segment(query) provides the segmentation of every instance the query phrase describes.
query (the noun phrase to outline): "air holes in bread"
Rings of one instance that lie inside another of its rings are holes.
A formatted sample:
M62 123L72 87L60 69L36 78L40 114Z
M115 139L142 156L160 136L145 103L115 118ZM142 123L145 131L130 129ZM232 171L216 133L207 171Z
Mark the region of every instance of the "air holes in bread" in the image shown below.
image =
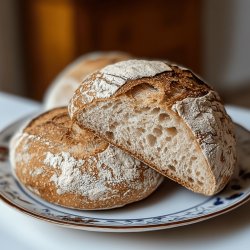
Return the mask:
M171 136L170 138L169 136L164 139L167 141L171 141Z
M192 183L195 181L190 177L188 177L188 181Z
M145 112L150 110L152 108L148 107L142 107L141 110L141 112Z
M162 134L162 130L159 128L154 128L153 130L153 134L157 136L161 136Z
M199 186L203 186L203 183L199 181L197 182Z
M114 139L114 135L113 132L109 131L105 131L107 132L105 133L107 137L107 138L112 139Z
M177 129L174 127L169 127L171 128L166 128L166 132L167 131L169 135L174 136L177 134Z
M147 136L147 141L150 146L154 146L156 142L156 137L154 135L150 134L148 135Z
M176 169L173 165L169 165L168 168L173 171L176 171Z
M197 158L197 157L192 156L191 158L191 162L195 161Z
M164 113L161 113L158 118L159 120L159 122L163 122L167 120L168 118L169 120L169 115Z
M160 108L154 108L151 112L152 114L156 114L160 112Z
M117 122L113 122L110 126L110 129L113 130L118 126L118 123Z

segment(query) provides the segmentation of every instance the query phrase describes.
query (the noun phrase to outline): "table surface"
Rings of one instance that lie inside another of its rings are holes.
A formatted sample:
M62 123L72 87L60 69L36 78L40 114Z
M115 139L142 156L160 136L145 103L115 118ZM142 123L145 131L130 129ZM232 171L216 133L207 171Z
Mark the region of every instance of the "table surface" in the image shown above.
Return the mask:
M0 249L17 250L45 250L84 249L98 249L105 250L120 249L141 249L145 250L160 249L193 249L210 249L230 250L241 249L250 249L250 202L226 214L205 221L190 225L181 227L158 231L137 233L103 233L83 231L65 228L32 218L17 211L0 201ZM39 103L26 99L0 92L0 130L22 117L41 108ZM231 106L226 108L234 121L250 129L250 110L243 109Z

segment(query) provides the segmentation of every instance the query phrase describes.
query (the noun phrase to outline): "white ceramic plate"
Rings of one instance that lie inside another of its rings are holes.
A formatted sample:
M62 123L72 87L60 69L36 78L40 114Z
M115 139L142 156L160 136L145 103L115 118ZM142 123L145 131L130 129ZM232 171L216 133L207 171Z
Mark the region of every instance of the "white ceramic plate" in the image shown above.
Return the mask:
M237 125L236 126L238 144L239 166L239 171L227 186L222 192L212 197L207 197L197 194L191 192L169 180L166 180L157 191L145 200L116 209L103 211L83 211L68 209L48 203L30 193L17 182L12 174L8 156L8 147L10 138L15 132L23 121L19 121L5 129L0 135L0 198L6 203L24 213L39 219L64 226L79 229L93 231L125 232L157 230L185 225L205 220L227 212L239 206L250 199L250 132Z

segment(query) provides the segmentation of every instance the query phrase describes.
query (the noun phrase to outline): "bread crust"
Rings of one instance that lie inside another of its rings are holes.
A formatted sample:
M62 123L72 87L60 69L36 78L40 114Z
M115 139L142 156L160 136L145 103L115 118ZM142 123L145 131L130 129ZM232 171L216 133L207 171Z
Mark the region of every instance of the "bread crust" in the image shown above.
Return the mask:
M89 132L81 129L68 118L67 108L57 108L42 114L31 121L23 130L19 138L15 141L14 162L14 170L19 181L32 192L49 202L55 203L63 206L85 210L108 209L122 206L145 198L153 192L159 185L162 181L163 177L139 161L133 158Z
M156 96L160 101L162 106L170 107L176 102L189 97L198 97L207 94L212 88L199 79L197 76L187 69L180 68L175 65L168 64L164 62L140 60L129 60L113 64L91 74L86 77L81 85L75 92L69 104L69 113L71 117L76 116L74 112L78 112L88 104L93 104L96 102L104 101L110 98L115 98L120 95L125 94L130 94L130 91L137 86L146 83L158 90ZM136 62L138 65L142 64L141 68L145 68L149 61L148 69L151 65L155 65L147 74L147 68L139 74L136 69L126 77L124 75L120 76L112 73L112 65L118 65L121 72L123 68L130 67L131 69ZM109 70L103 70L107 68Z
M150 106L154 101L167 112L174 112L186 125L189 131L196 139L199 149L205 158L208 165L208 177L214 180L214 185L208 188L203 194L212 195L218 192L225 186L233 172L236 162L235 137L231 119L226 112L217 93L210 87L189 70L175 65L169 64L165 62L140 60L130 60L112 65L88 76L76 91L69 105L69 113L72 119L85 128L91 129L91 126L81 123L80 118L86 110L90 109L100 102L117 100L126 94L131 100L136 101L133 96L137 88L145 84L153 88L152 93L155 89L155 94L151 94L150 98L145 98L141 104ZM118 145L98 131L92 131L104 139L128 152L154 169L196 192L199 190L193 187L189 183L185 183L181 180L176 178L161 170L161 166L155 166L152 162L146 161L144 156L136 154L122 145ZM116 69L120 67L120 71L115 70L116 74L112 73L112 69ZM122 69L129 74L125 78ZM133 69L133 65L140 65L140 67ZM142 67L144 71L137 73ZM105 94L99 93L106 90ZM110 75L113 76L110 80Z

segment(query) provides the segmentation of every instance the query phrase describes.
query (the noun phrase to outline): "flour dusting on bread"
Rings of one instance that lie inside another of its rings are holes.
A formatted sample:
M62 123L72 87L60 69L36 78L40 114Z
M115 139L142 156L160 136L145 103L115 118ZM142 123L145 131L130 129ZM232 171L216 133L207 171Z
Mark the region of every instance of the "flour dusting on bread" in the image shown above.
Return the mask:
M230 117L227 115L218 95L215 91L210 91L207 95L195 98L185 98L184 100L176 102L172 107L172 110L178 113L190 128L192 132L200 143L201 149L204 155L212 169L218 186L224 185L225 178L229 179L233 171L234 165L231 163L236 161L236 153L233 147L235 145L235 141L233 125ZM224 175L224 179L220 177Z
M104 199L112 192L114 196L117 195L117 191L112 189L113 183L118 184L126 183L126 184L130 185L130 188L139 190L140 189L147 191L147 189L153 185L157 185L158 179L158 173L153 171L147 171L145 167L144 177L146 181L141 183L137 182L141 174L137 169L141 164L139 161L131 157L127 157L122 151L111 146L109 146L106 150L100 153L95 157L91 157L86 160L86 164L96 164L97 172L89 170L87 171L83 171L85 162L83 159L77 160L67 152L62 152L58 154L53 154L48 151L44 160L44 164L61 171L54 173L50 180L56 184L57 188L57 193L61 194L69 192L77 193L86 197L91 200Z

